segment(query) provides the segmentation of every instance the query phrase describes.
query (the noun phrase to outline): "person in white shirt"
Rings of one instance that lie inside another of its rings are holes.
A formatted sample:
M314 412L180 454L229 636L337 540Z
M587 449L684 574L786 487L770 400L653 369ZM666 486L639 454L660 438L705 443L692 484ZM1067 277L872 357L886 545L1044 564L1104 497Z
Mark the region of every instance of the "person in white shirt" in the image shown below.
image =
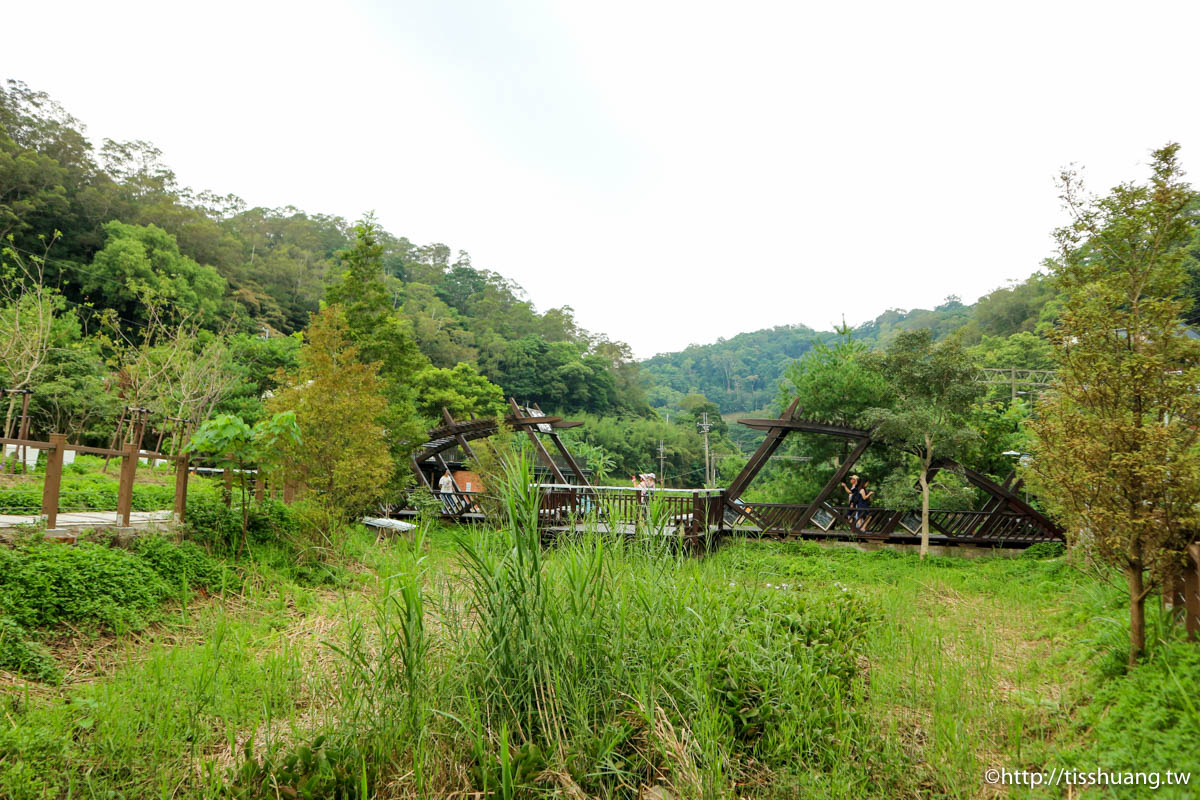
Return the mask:
M446 470L438 483L440 493L444 509L451 514L455 512L457 486L449 470Z

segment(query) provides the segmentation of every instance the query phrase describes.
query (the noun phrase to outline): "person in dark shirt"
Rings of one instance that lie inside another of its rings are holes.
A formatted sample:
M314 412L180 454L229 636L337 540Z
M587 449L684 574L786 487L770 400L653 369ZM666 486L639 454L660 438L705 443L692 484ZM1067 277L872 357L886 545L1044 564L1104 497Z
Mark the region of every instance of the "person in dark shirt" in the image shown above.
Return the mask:
M875 494L875 491L868 488L868 480L863 480L860 484L860 488L859 499L857 504L854 518L860 530L865 530L870 518L870 514L871 500Z
M862 489L859 483L859 475L851 475L849 478L849 485L842 481L841 487L846 491L849 497L849 505L853 508L857 507L861 494Z

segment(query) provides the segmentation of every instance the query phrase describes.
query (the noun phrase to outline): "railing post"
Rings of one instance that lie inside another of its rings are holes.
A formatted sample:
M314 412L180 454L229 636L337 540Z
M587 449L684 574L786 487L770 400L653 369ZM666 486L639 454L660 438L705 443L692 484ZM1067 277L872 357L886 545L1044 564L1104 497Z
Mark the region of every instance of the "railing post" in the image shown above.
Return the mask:
M233 487L232 482L233 478L232 467L226 466L223 470L224 498L226 507L231 509L232 499L232 491ZM228 461L226 463L232 463Z
M1200 542L1188 545L1188 552L1191 557L1191 563L1185 574L1184 585L1184 596L1186 612L1186 626L1189 639L1194 641L1200 638Z
M260 468L256 474L255 487L255 498L256 502L260 503L264 502L266 494L266 480L264 475Z
M123 447L118 496L117 524L119 528L131 527L131 510L133 489L138 461L138 451L136 443L128 443Z
M42 514L46 521L46 529L51 530L56 529L59 501L64 451L66 443L66 435L55 433L49 435L49 440L52 447L48 452L44 478L42 504Z
M176 456L176 475L173 515L175 524L181 524L185 518L189 471L189 457L185 455Z

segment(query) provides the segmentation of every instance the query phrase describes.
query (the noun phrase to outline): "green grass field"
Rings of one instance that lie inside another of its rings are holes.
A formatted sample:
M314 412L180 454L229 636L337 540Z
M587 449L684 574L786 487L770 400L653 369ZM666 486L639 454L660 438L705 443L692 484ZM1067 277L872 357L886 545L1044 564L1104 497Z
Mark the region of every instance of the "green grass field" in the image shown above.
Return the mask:
M0 798L334 797L653 797L700 798L1069 796L1064 788L990 787L984 770L1052 768L1200 771L1195 686L1200 684L1200 651L1152 615L1158 642L1148 663L1125 675L1122 591L1058 558L931 558L794 543L733 541L704 559L682 557L645 543L616 543L588 535L544 549L519 532L428 529L413 537L380 540L356 531L333 566L296 567L292 552L258 544L240 561L221 561L165 542L115 556L70 556L155 590L72 615L71 570L60 545L36 544L11 552L0 585L5 619L21 610L25 649L42 660L12 657L0 679ZM58 574L53 603L30 604L10 575ZM1148 797L1145 786L1093 796ZM1162 788L1154 797L1190 797L1186 790ZM47 658L54 668L32 680Z

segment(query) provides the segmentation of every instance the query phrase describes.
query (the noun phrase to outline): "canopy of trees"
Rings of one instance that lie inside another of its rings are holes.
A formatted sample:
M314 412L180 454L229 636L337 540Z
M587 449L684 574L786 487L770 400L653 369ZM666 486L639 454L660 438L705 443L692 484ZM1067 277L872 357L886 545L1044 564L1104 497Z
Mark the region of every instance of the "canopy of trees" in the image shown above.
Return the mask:
M518 285L491 271L474 267L468 254L441 244L417 245L364 219L369 233L339 217L305 212L295 208L250 208L236 196L194 191L180 185L157 148L145 141L90 143L81 124L48 96L14 80L0 88L0 234L16 259L45 255L41 277L82 324L81 339L101 331L114 339L134 342L146 336L152 305L161 321L189 321L220 336L278 336L303 331L322 300L341 304L364 359L377 362L394 400L406 392L413 403L412 378L430 367L451 370L466 363L503 393L541 404L547 411L648 414L642 379L627 347L578 328L569 306L539 313ZM269 389L266 370L249 382L237 380L221 400L247 419L262 416L248 401L251 383L261 391ZM66 373L80 374L79 354L59 345L48 364L39 366L39 384L60 382ZM432 421L428 402L419 409L420 422ZM226 366L233 373L246 371L231 358ZM93 356L108 357L109 351L93 348Z

